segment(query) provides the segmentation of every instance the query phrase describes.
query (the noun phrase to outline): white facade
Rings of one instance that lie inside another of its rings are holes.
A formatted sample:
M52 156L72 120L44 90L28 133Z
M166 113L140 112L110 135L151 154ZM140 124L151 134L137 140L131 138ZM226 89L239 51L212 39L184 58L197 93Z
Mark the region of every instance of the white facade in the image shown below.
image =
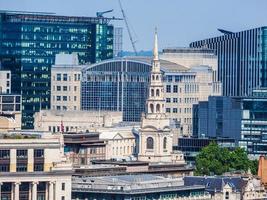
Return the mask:
M11 92L11 71L5 70L0 70L0 95L1 93L10 94Z
M144 161L155 162L184 162L183 156L172 156L172 151L173 137L170 126L170 119L167 117L165 109L165 97L163 80L161 71L160 66L160 61L158 55L158 47L157 34L155 34L155 39L152 66L151 76L150 77L149 94L148 98L146 102L146 113L142 116L141 121L141 126L139 136L139 151L138 160ZM178 159L173 161L173 158Z
M0 199L20 200L22 197L33 200L42 199L55 200L59 200L63 199L67 200L71 200L71 180L72 168L71 164L65 162L66 160L64 156L63 143L62 136L47 134L41 138L23 139L16 139L17 137L12 138L12 136L8 139L0 139L0 169L1 173L0 180Z
M112 159L126 159L135 155L137 150L136 145L136 140L135 136L132 131L133 127L131 126L127 126L125 127L118 127L101 129L96 130L100 133L99 138L105 141L106 141L106 158L107 160Z
M213 71L210 67L206 66L200 66L198 67L193 67L189 70L185 72L167 71L165 73L166 80L165 83L165 89L166 111L167 115L172 119L176 120L180 122L181 128L181 134L184 136L190 136L192 133L192 125L193 105L198 103L200 101L207 101L209 96L214 96L221 95L221 84L218 82L213 82Z
M214 82L218 82L218 72L217 74L218 68L218 58L214 51L209 49L179 48L165 48L167 49L163 49L163 52L161 56L161 59L176 63L184 66L190 69L194 67L203 66L208 66L212 68L213 72L213 80Z
M103 111L99 112L95 111L69 111L47 110L41 110L40 112L36 112L34 116L34 129L37 131L63 132L81 132L94 131L100 127L110 127L122 121L122 112Z
M78 54L57 54L56 57L55 65L52 66L51 71L51 109L56 110L80 110L81 106L80 107L81 101L80 97L81 91L80 93L81 83L81 71L82 65L79 65L78 60Z

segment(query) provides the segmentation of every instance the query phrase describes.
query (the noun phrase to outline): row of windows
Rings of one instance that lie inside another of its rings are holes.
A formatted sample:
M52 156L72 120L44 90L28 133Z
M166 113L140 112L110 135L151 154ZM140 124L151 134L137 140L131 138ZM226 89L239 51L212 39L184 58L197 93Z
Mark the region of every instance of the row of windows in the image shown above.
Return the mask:
M56 81L71 81L71 77L70 75L68 80L68 74L64 73L63 74L59 73L57 73L56 76ZM74 81L80 81L81 77L81 74L74 74ZM55 80L55 78L53 75L53 80Z
M68 98L70 102L71 100L71 96L56 96L56 101L68 101ZM73 96L73 100L76 101L77 101L77 96ZM53 96L53 101L55 101L55 96Z
M127 154L127 155L131 154L136 153L134 147L135 146L124 146L122 147L115 147L117 148L113 147L112 149L113 153L113 155L118 155L116 156L120 155L124 155Z
M68 86L53 86L53 90L54 92L56 88L56 91L68 91ZM77 86L75 86L73 87L74 91L77 91ZM71 86L69 86L69 91L71 91Z
M148 137L146 140L146 149L154 149L154 139L152 137ZM162 146L163 144L163 149L167 149L167 139L165 136L163 139L163 143Z
M165 81L170 82L174 82L172 81L177 82L183 82L181 81L186 82L193 82L195 80L195 76L194 75L178 76L177 75L175 76L168 75L165 77Z
M178 113L178 109L180 114L181 113L182 113L183 109L182 111L182 108L177 109L179 108L172 108L172 113ZM192 109L193 108L184 108L184 112L183 113L190 113L191 115ZM166 108L166 113L171 113L171 108Z
M57 106L53 105L53 110L65 110L63 111L70 110L77 110L77 106L73 106L73 109L68 109L68 107L67 106L63 106L55 105Z
M19 158L28 158L28 150L26 149L18 149L16 152L16 157ZM0 159L9 159L10 157L10 150L0 150ZM43 158L44 156L44 150L42 149L34 149L34 158Z

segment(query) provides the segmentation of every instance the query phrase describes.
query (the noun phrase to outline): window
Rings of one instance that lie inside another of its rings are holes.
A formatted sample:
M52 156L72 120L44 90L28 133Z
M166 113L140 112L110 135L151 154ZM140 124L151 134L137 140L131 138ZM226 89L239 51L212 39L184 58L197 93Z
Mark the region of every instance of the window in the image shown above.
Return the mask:
M61 91L61 86L57 86L57 91Z
M229 193L228 190L225 194L225 199L229 199Z
M160 104L157 104L156 107L156 112L159 113L160 111Z
M61 185L62 187L61 186L62 191L65 191L65 183L61 183L63 184Z
M74 96L74 101L77 101L77 96Z
M1 164L0 167L0 172L9 172L10 170L10 165L8 164Z
M34 149L34 157L37 158L43 158L44 156L44 149Z
M56 106L56 110L60 110L61 109L60 106Z
M67 81L68 76L66 75L68 74L63 74L63 81Z
M146 147L147 145L147 149L153 149L154 147L154 142L152 137L148 137L146 141L147 142Z
M67 86L63 86L63 91L67 91Z
M57 97L57 101L61 101L61 96L57 96L56 99Z
M177 113L178 112L177 108L173 108L173 113Z
M56 74L57 80L57 81L61 81L61 74Z
M77 86L74 86L74 91L77 91Z
M150 104L150 109L151 113L154 113L154 105L152 104Z
M151 89L151 95L153 98L154 94L154 89Z
M10 151L8 150L0 150L0 159L9 159L10 157Z
M172 82L172 76L167 76L167 80L168 82Z
M166 113L170 113L171 108L170 110L170 108L166 108Z
M17 158L27 158L28 156L27 157L28 151L26 150L17 150Z
M177 103L178 102L178 98L173 98L173 103Z
M167 139L168 138L164 137L163 142L163 149L166 149L167 147Z
M167 93L171 93L171 85L167 85L166 87L166 91Z
M158 88L156 91L156 96L160 96L160 93Z
M169 103L171 102L171 99L170 98L166 98L166 102Z
M173 91L174 93L178 93L178 86L176 85L173 86Z
M63 196L62 195L61 200L65 200L65 197Z
M17 163L16 171L19 172L26 172L27 170L27 164L21 163Z
M63 101L67 101L67 96L63 96Z
M34 171L44 171L44 165L41 163L34 163Z

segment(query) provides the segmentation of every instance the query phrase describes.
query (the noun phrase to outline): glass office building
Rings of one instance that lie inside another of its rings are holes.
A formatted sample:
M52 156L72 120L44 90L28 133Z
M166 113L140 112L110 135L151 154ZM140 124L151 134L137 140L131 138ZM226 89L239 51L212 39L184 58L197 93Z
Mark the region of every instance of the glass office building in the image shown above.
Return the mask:
M260 27L253 29L247 30L235 33L223 30L220 30L224 35L217 37L202 40L190 43L190 47L199 48L207 48L215 50L218 57L218 77L222 84L223 91L223 95L228 96L247 96L251 94L252 90L261 87L267 87L267 27Z
M3 69L11 70L12 74L12 92L18 93L22 95L22 128L33 128L33 114L41 109L48 109L50 106L50 69L55 60L55 54L62 52L69 53L75 52L79 55L79 60L81 64L98 62L113 57L113 25L109 24L111 19L107 18L81 17L58 16L58 15L42 13L30 13L20 12L2 11L0 14L0 60Z
M145 104L147 96L147 90L149 82L149 77L151 68L151 64L140 61L121 58L123 59L115 59L106 61L84 68L82 73L81 96L81 106L83 110L98 110L123 111L123 121L140 121L141 113L145 111Z
M253 95L246 97L242 97L210 96L208 102L200 102L197 106L195 104L193 120L194 135L195 137L222 138L232 138L240 147L245 148L248 154L252 157L257 158L261 155L267 155L267 89L262 89L253 91Z

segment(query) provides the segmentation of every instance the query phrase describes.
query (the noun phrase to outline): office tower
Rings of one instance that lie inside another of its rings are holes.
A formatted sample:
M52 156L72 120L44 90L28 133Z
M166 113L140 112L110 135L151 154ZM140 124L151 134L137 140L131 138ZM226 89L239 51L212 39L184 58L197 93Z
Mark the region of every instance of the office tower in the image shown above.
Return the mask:
M36 13L22 12L2 11L0 14L0 58L3 70L11 70L12 82L12 92L22 94L22 124L23 128L33 128L33 114L41 109L48 109L50 106L50 69L55 60L55 55L61 52L68 53L74 52L78 54L80 64L100 62L102 60L108 59L113 57L113 26L109 23L113 18L76 17L62 16L46 13Z
M267 83L267 27L260 27L235 33L223 30L219 30L224 34L222 36L206 39L190 43L190 47L199 48L206 48L213 49L218 57L218 78L222 83L223 91L223 95L230 96L246 96L251 94L252 90L259 87L266 87Z
M195 137L202 137L204 136L212 138L233 138L238 145L246 150L249 156L257 158L261 155L267 155L267 92L266 88L264 89L253 90L252 95L245 97L210 96L208 101L198 103L200 104L194 106L193 132Z

